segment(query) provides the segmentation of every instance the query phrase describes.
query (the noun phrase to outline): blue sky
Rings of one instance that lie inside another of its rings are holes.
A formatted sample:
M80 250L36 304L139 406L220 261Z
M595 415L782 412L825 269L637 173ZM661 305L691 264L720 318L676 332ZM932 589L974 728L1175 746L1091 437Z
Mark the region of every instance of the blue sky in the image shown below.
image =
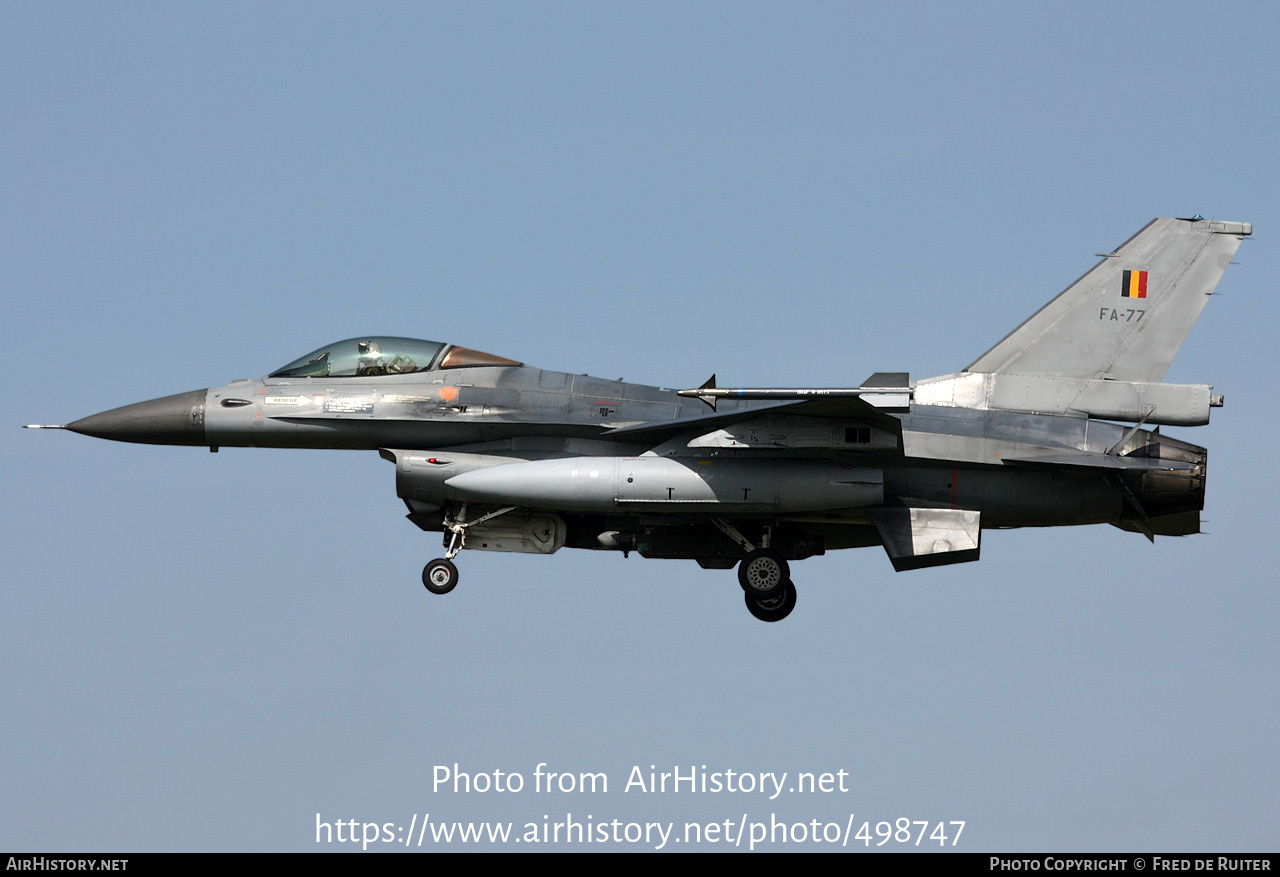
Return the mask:
M1120 4L56 4L14 3L0 11L0 262L13 397L3 441L3 570L0 848L55 850L317 850L315 818L401 824L427 811L440 820L701 820L964 820L963 850L1273 850L1278 796L1274 466L1277 214L1275 5ZM783 624L761 625L746 615L734 576L684 563L565 550L551 557L464 553L460 587L445 599L425 594L417 576L439 545L403 519L391 468L374 453L140 447L17 429L268 372L327 341L366 332L461 343L545 367L662 385L845 385L878 370L940 375L963 367L1152 217L1198 214L1256 224L1167 379L1213 385L1228 401L1206 428L1169 431L1211 449L1205 535L1155 544L1110 527L988 532L981 563L895 575L881 550L837 552L795 565L799 606ZM849 793L784 795L624 793L632 765L755 772L849 771ZM555 770L607 773L611 789L593 796L433 792L434 766L532 773L542 761Z

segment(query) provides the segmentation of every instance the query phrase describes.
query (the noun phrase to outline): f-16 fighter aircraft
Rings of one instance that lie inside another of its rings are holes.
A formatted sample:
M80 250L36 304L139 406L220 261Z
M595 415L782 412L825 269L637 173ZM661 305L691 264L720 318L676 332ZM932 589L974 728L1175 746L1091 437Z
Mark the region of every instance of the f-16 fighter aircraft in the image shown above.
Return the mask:
M1210 386L1162 384L1166 371L1251 225L1197 218L1154 220L967 367L954 374L912 382L906 373L875 373L857 386L820 389L722 388L711 378L699 387L676 391L549 370L457 345L399 337L364 336L325 345L264 377L142 402L80 419L61 428L104 439L159 444L376 450L395 467L397 492L418 528L443 534L444 556L427 564L421 576L428 591L444 595L459 583L455 560L463 549L550 554L567 547L696 560L705 569L736 569L748 611L765 622L784 619L797 603L789 563L834 549L880 545L897 571L978 560L982 529L1105 523L1153 537L1199 533L1206 478L1206 449L1162 434L1159 425L1200 426L1223 400Z

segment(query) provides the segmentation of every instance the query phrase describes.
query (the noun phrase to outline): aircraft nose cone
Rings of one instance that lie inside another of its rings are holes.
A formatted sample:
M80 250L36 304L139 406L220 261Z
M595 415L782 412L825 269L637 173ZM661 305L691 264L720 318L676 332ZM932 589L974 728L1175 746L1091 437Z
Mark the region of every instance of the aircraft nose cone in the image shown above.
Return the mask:
M110 440L156 444L205 445L204 406L207 390L203 389L125 406L83 418L68 424L65 429L82 434Z

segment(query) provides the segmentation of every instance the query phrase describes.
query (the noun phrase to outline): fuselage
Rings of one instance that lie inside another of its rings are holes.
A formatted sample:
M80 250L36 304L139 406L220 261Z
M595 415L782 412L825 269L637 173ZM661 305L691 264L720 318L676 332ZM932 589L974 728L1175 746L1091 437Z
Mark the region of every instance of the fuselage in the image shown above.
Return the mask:
M570 514L634 518L655 514L702 516L712 501L720 514L764 521L777 519L813 529L870 524L869 509L892 501L923 508L971 509L981 512L983 528L1124 522L1127 488L1151 515L1198 511L1204 504L1205 450L1146 430L1083 417L916 405L898 417L902 448L856 421L787 415L766 402L720 401L716 415L760 411L737 426L730 442L698 441L709 408L672 390L512 364L397 374L307 377L267 377L153 400L94 415L69 425L76 432L124 441L218 447L322 448L380 450L403 460L397 479L401 497L422 507L457 502L515 504ZM1089 468L1023 462L1056 454L1106 453L1172 455L1195 466L1179 473L1108 473ZM629 426L689 419L689 434L656 447L612 432ZM609 477L575 488L564 461L582 458L607 461ZM451 451L456 459L441 467L412 465L429 451ZM515 467L470 478L472 493L458 475L499 465ZM483 460L459 468L457 460Z

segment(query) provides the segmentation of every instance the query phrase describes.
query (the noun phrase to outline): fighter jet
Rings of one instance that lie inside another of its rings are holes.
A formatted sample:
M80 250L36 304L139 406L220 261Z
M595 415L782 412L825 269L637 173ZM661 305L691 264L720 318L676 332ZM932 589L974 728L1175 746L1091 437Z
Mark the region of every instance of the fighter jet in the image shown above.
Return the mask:
M983 529L1108 524L1154 538L1199 533L1205 493L1207 449L1160 433L1161 425L1201 426L1224 400L1208 385L1169 385L1161 380L1252 224L1204 219L1156 218L963 370L913 382L905 372L877 372L858 385L839 388L723 388L712 378L696 388L672 390L549 370L455 344L387 336L363 336L322 346L263 377L129 405L55 427L116 441L180 445L375 450L395 466L396 489L414 525L442 536L444 556L425 564L421 581L434 595L450 592L460 580L455 560L463 549L548 554L567 547L693 560L706 569L736 569L746 607L754 617L772 623L788 616L797 602L789 564L834 549L881 546L896 571L978 560Z

